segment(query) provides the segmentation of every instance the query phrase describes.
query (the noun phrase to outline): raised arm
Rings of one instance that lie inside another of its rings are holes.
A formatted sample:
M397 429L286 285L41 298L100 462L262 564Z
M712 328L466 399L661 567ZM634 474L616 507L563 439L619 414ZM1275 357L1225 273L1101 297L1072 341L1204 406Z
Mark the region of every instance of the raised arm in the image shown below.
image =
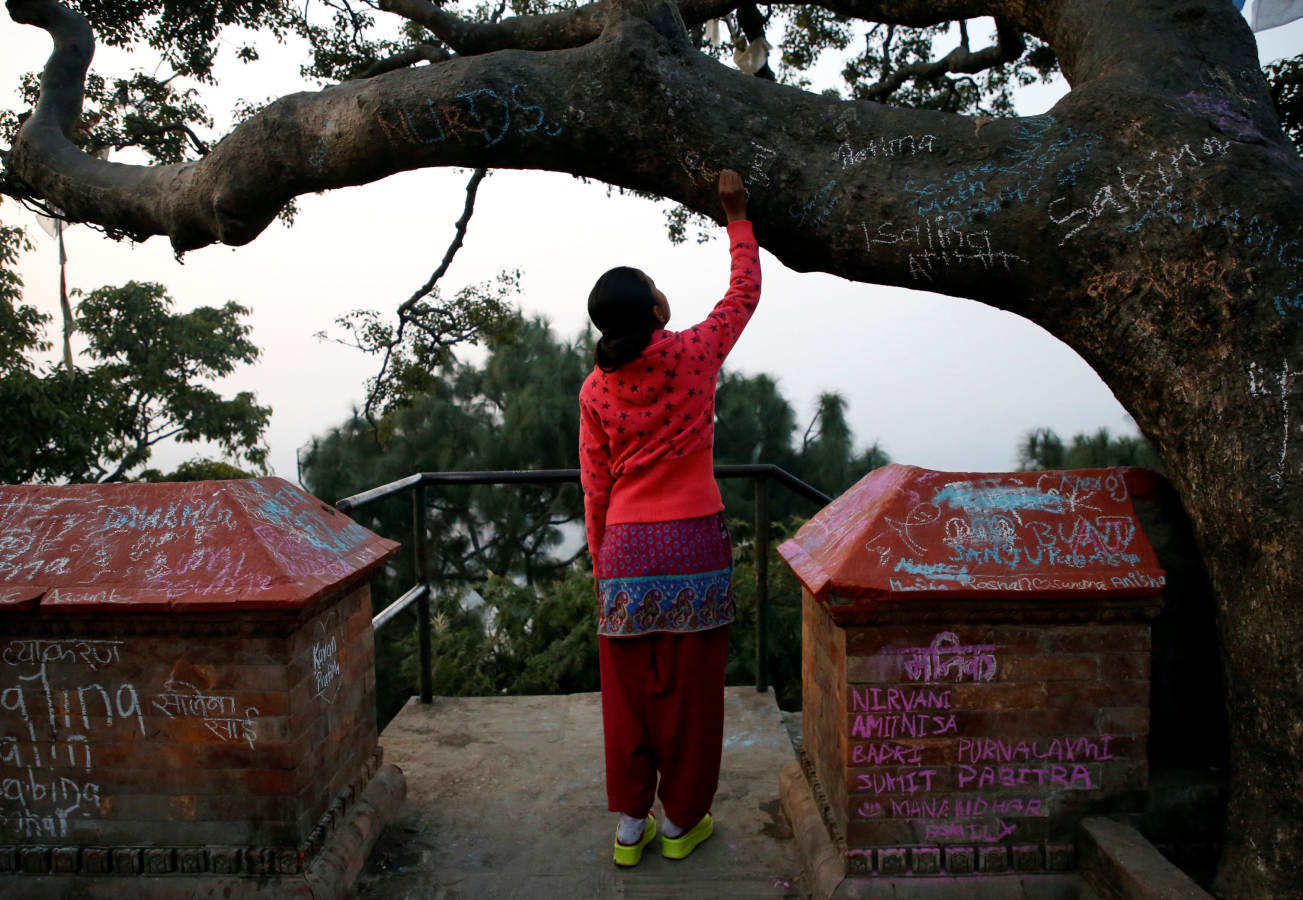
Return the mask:
M758 304L761 284L758 250L751 223L747 218L747 197L740 178L735 171L726 170L721 173L719 181L719 195L727 218L731 260L729 289L706 318L688 330L695 344L700 344L707 361L720 366L738 339Z

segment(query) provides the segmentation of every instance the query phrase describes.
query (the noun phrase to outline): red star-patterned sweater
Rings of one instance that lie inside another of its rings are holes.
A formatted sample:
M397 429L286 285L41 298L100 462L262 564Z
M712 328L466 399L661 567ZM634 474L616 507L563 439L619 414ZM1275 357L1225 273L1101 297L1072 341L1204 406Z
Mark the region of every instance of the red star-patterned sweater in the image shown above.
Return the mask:
M761 282L758 250L750 221L742 220L728 224L731 260L730 289L703 321L681 332L656 331L640 357L609 373L595 367L580 390L580 459L588 544L595 561L607 523L655 522L712 515L724 507L713 473L714 403L718 372L758 304Z

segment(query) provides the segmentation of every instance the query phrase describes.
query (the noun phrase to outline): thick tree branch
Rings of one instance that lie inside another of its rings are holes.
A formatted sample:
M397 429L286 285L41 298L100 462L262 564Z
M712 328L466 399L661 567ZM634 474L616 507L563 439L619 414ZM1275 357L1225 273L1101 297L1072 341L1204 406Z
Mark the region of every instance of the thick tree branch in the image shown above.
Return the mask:
M502 22L471 22L447 12L429 0L379 0L379 8L425 26L460 55L476 55L502 49L548 50L582 45L596 38L604 24L604 12L598 4L591 4L562 12L529 16L512 17Z
M360 67L349 74L350 79L370 78L391 71L406 68L421 62L435 63L445 61L451 58L451 54L444 48L433 44L421 44L413 48L380 60L375 61Z
M140 138L175 132L180 132L185 134L196 151L202 155L207 154L210 149L186 123L169 123L171 124L143 125L131 128L131 136L133 140L122 142L115 142L111 145L116 149L120 149L131 146L135 146L141 143Z
M1013 61L1019 58L1025 49L1025 42L1020 32L1002 21L997 20L997 44L975 52L969 50L966 40L945 56L935 61L911 63L895 69L880 81L865 90L865 98L871 100L884 100L910 79L933 80L950 73L975 73Z
M379 8L425 26L461 55L476 55L503 49L550 50L580 46L596 39L607 24L610 12L605 3L593 3L557 13L512 17L500 22L471 22L449 13L429 0L379 0ZM725 15L738 5L739 0L684 0L678 7L684 23L692 25Z

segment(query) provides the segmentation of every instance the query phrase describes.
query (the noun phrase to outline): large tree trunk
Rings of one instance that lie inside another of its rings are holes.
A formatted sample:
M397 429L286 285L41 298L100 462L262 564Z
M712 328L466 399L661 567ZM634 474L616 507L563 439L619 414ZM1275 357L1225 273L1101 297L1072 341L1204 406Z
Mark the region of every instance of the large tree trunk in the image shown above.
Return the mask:
M828 3L869 19L919 24L960 15L997 14L1052 44L1074 89L1048 115L987 120L826 98L739 74L693 51L672 4L613 5L595 41L545 52L500 50L286 97L236 129L200 162L152 169L109 164L81 155L67 139L80 99L79 53L89 53L89 36L43 1L8 0L13 16L63 35L46 76L46 95L15 148L11 166L33 190L77 218L135 237L166 233L178 249L253 240L293 195L372 181L399 170L448 165L552 169L655 192L712 215L717 168L742 171L751 191L750 209L760 243L793 268L971 298L1030 318L1073 347L1098 371L1159 451L1192 517L1217 596L1232 733L1231 797L1218 888L1229 896L1285 897L1303 886L1303 506L1299 503L1303 278L1303 166L1276 121L1246 23L1226 0L1103 0Z

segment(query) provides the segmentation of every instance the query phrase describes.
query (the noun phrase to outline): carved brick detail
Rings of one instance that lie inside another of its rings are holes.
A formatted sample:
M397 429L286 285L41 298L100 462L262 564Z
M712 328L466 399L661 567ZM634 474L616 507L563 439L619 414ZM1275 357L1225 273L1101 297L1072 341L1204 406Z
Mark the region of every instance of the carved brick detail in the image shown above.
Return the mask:
M51 860L53 872L63 874L77 872L80 864L80 849L75 847L53 848Z
M922 875L939 874L941 869L941 852L939 848L933 847L929 848L917 847L910 850L911 867L912 873Z
M19 852L19 858L21 871L28 874L47 874L50 869L50 852L48 848L40 847L22 847Z
M177 853L177 867L179 872L186 874L196 874L206 872L208 863L207 852L202 848L178 848Z
M850 851L847 855L847 874L852 876L872 874L873 869L873 859L874 851L869 849Z
M987 846L979 849L978 854L978 867L981 872L1005 872L1008 868L1008 852L1005 846Z
M877 851L878 863L878 873L885 875L903 875L906 870L906 850L902 848L895 848L891 849L881 849Z
M294 874L301 870L302 856L298 851L291 849L282 849L275 851L275 869L278 874Z
M235 874L240 872L242 868L242 852L239 848L221 847L216 847L208 849L208 854L212 872L219 874Z
M82 862L83 872L90 874L105 874L111 872L111 850L107 848L94 847L82 849Z
M1013 866L1016 871L1035 871L1043 868L1041 850L1040 845L1018 845L1011 848Z
M9 846L0 847L0 873L13 872L18 870L18 853L17 848Z
M165 874L173 871L175 864L175 851L169 848L149 848L144 851L144 870L149 874Z
M112 871L118 874L141 874L143 867L143 854L139 848L112 848Z
M1052 871L1067 871L1072 869L1074 864L1074 848L1072 844L1045 844L1046 868Z
M944 851L945 871L952 874L965 874L972 873L975 869L975 851L971 848L946 847Z
M268 875L273 873L274 865L274 852L269 849L259 849L249 848L244 851L244 860L246 872L257 875Z

